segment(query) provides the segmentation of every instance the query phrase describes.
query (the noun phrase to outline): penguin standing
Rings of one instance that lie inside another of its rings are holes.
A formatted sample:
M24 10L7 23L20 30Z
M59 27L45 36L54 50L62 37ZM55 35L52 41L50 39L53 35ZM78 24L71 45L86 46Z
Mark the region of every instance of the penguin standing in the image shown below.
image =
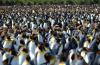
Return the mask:
M44 45L43 46L42 44L38 46L35 52L36 54L36 59L37 63L36 61L37 65L45 64L46 63L46 59L45 59L44 55L47 53L45 48Z
M22 65L32 65L30 63L30 59L29 55L27 55L25 60L24 61Z
M22 47L20 50L19 59L18 63L19 61L19 65L23 65L22 64L26 58L27 54L27 49Z
M31 40L28 45L29 55L31 58L31 60L34 60L35 56L36 45L34 40L31 38Z

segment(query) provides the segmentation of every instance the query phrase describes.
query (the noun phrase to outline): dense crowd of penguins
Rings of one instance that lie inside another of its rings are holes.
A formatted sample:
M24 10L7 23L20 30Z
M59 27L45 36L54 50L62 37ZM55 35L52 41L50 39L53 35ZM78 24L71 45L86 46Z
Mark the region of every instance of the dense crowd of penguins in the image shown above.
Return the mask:
M96 5L95 6L91 5L35 5L31 6L1 6L0 9L0 65L100 65L100 11L100 7Z

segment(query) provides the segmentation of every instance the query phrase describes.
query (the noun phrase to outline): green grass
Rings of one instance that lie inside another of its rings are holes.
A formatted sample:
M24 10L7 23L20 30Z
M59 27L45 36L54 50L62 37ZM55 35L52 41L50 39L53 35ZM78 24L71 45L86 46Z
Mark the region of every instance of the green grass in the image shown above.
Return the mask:
M29 5L34 4L100 4L100 0L0 0L0 5L28 5L31 4Z

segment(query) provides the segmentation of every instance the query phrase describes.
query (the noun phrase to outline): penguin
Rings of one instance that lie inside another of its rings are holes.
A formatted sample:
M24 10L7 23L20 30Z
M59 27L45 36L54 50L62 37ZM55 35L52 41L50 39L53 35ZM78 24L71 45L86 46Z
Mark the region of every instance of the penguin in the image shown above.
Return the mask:
M36 48L37 47L33 38L31 37L29 38L31 39L28 45L29 55L32 61L33 59L34 61L35 56L35 52Z
M3 48L6 48L11 49L12 45L12 41L9 35L8 37L7 35L6 39L5 41L4 39Z
M36 54L36 64L38 65L45 64L46 63L45 54L47 53L45 48L43 44L39 44L41 45L37 45L39 46L37 47L35 52Z
M18 57L18 65L22 65L22 64L26 58L27 54L27 49L23 47L21 47L19 56Z
M11 52L12 57L10 59L10 64L13 65L18 65L18 54L17 56L18 53L14 50L12 51Z
M38 38L38 42L43 43L43 37L39 31L37 36Z
M26 57L26 58L22 64L23 65L31 65L30 62L30 58L28 54Z

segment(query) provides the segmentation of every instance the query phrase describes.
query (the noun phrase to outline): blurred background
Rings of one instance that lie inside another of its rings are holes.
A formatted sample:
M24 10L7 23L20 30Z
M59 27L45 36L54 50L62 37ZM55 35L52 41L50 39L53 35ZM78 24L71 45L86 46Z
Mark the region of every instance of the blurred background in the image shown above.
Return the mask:
M81 4L79 5L84 4L100 4L100 0L0 0L0 5L31 5L35 4L33 5L39 4L43 5L44 4Z

